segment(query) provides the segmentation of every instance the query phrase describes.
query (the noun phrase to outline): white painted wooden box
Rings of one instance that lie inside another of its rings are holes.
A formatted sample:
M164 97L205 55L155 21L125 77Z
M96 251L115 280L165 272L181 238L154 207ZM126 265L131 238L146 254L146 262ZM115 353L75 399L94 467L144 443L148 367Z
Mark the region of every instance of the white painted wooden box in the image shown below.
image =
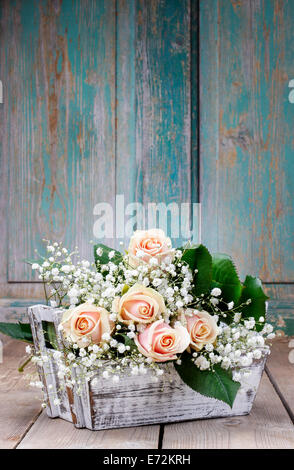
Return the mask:
M82 395L77 395L74 389L68 389L62 393L59 389L59 381L54 361L50 359L45 365L39 368L40 377L43 383L46 396L48 416L52 418L59 417L74 423L77 428L87 428L91 430L96 430L153 424L177 422L188 420L245 415L250 413L261 378L266 358L252 364L250 368L252 372L248 377L243 379L232 409L222 401L206 397L194 391L183 382L175 370L172 364L165 365L168 373L163 374L155 384L150 375L121 377L119 383L114 383L97 375L98 385L90 384L83 386ZM57 328L63 311L42 305L29 307L28 312L32 329L36 351L51 356L45 345L42 322L54 322L58 340L62 341ZM61 405L55 405L54 400L58 396Z

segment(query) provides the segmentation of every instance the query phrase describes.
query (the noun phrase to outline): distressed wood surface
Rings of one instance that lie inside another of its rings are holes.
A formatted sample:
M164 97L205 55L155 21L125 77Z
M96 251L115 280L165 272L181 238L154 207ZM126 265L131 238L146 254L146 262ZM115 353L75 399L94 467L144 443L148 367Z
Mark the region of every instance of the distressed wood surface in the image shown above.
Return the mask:
M203 240L214 251L226 251L233 254L242 276L249 271L272 283L293 281L293 200L292 181L294 172L291 118L294 108L288 99L290 90L288 84L294 73L291 48L294 5L290 0L199 0L200 40L198 65L198 2L194 0L98 0L14 1L2 0L1 5L1 48L0 73L4 89L4 103L0 105L0 216L5 225L1 233L1 244L9 249L1 252L0 275L0 295L6 298L41 298L43 288L39 283L23 282L33 279L29 267L22 262L24 258L33 257L35 246L41 250L41 238L61 239L71 247L78 243L83 255L92 258L92 249L88 242L93 236L93 225L98 216L93 214L94 204L109 201L114 208L115 194L123 194L126 202L197 202L199 183L201 188ZM294 333L292 308L285 307L283 296L274 307L283 332ZM0 315L2 319L14 313L13 305L7 305ZM198 66L199 64L201 112L198 117ZM181 227L189 227L191 213L181 219ZM198 162L198 125L200 144L200 162ZM118 240L108 240L118 247Z
M90 393L92 408L92 420L89 424L95 429L118 427L130 425L137 425L175 422L186 420L249 414L258 387L263 369L263 362L251 368L253 374L242 383L242 390L238 393L232 409L226 404L217 400L200 395L184 384L172 366L166 369L169 375L164 374L158 383L154 383L150 377L140 377L126 376L122 378L120 383L116 386L110 382L100 378L98 385L90 388Z
M36 281L22 259L34 257L34 247L42 251L42 238L63 240L70 248L78 244L83 255L92 258L92 249L88 242L93 237L92 228L99 214L93 214L94 204L109 201L114 209L115 194L123 194L126 204L130 202L190 202L198 194L197 157L197 1L193 0L86 0L27 1L25 5L19 0L12 3L6 0L1 3L1 49L0 74L4 84L4 106L0 105L1 135L1 213L7 224L1 239L8 248L8 254L2 254L0 294L8 298L41 298L42 285L26 281ZM189 228L191 215L189 210L183 216L180 226ZM104 240L112 244L118 245L118 240ZM123 209L118 208L118 216L123 215ZM126 220L133 214L127 213ZM117 235L124 238L123 232Z
M291 416L294 423L294 364L289 362L289 353L294 350L294 342L293 338L290 344L290 338L282 338L282 339L273 341L272 350L271 354L269 357L267 365L267 371L274 386L281 397Z
M185 423L166 425L164 429L163 444L163 448L169 449L172 448L177 449L181 448L216 449L269 449L282 448L293 449L294 445L294 426L284 407L266 375L264 375L250 416L228 418L212 420L203 420Z
M28 385L27 374L32 373L37 377L34 368L29 367L24 374L20 374L17 369L21 360L25 353L25 347L24 343L13 341L9 341L5 346L3 354L3 363L0 363L0 449L14 448L37 418L41 411L41 394L35 390L33 391Z
M266 294L270 297L268 310L267 315L268 321L273 324L274 328L278 335L287 335L291 336L294 335L294 284L267 284L264 286Z
M159 426L148 426L129 428L125 428L102 431L91 431L87 429L76 429L72 424L60 419L50 420L44 411L39 418L22 441L17 448L22 449L40 448L59 449L65 448L76 449L134 449L138 448L153 449L158 449L159 431Z
M156 0L147 1L140 0L136 2L137 15L136 28L136 99L138 104L136 119L136 156L142 164L142 199L145 205L150 202L170 204L174 203L191 202L192 188L198 182L191 171L192 160L198 156L191 153L191 88L198 86L195 82L191 87L191 65L195 65L191 58L194 41L191 41L191 23L195 20L191 6L196 2L172 0L160 2ZM181 221L181 228L189 228L190 214L188 213ZM176 241L180 243L180 235Z
M32 279L30 269L22 260L34 256L34 248L42 250L42 238L62 240L72 248L77 244L84 255L92 256L92 248L89 242L93 237L93 209L95 204L101 201L113 203L115 192L115 0L84 1L58 0L54 2L44 0L25 2L1 1L1 55L1 77L5 83L3 121L5 127L2 153L8 155L9 166L6 170L9 175L8 226L8 281L26 281Z
M294 105L289 103L289 80L294 77L294 66L292 50L294 3L290 0L200 0L200 170L201 197L203 220L203 241L213 250L231 253L239 267L242 277L249 272L258 275L267 282L293 281L293 228L294 202L292 184L294 173L292 121L294 116Z
M135 70L136 60L136 0L117 0L117 25L116 48L116 121L117 126L116 131L116 195L123 196L125 205L136 202L142 202L142 166L141 161L136 154L136 106L140 107L141 103L136 101L136 74ZM128 237L125 236L124 229L124 211L118 207L116 210L117 219L116 228L118 238L128 246ZM116 243L117 248L121 248L118 245L118 239Z
M19 359L23 352L24 344L12 340L4 351L5 362L0 365L0 373L1 377L0 386L1 403L0 418L0 448L7 448L15 447L20 448L120 448L136 448L157 449L159 440L159 426L148 426L91 432L86 429L76 429L72 424L60 419L49 419L44 411L39 417L40 405L35 390L25 386L23 376L18 374L16 370ZM252 412L249 416L196 421L164 426L163 443L163 448L248 448L294 448L294 427L287 413L268 378L264 374ZM272 353L269 362L269 369L277 384L283 382L285 386L280 388L282 396L289 403L292 399L293 382L284 382L289 375L286 353L288 347L284 339L274 342Z
M59 310L54 311L51 307L45 306L35 306L29 308L28 311L35 349L37 353L43 356L47 356L48 360L42 366L38 367L38 371L40 379L43 383L44 395L44 402L46 403L48 416L52 418L59 417L66 420L71 421L72 419L68 395L65 390L62 390L60 380L57 373L58 371L55 363L52 358L54 350L46 348L45 342L43 321L54 323L56 316L59 316ZM55 405L55 399L59 399L61 403L60 405ZM58 332L57 327L55 332Z

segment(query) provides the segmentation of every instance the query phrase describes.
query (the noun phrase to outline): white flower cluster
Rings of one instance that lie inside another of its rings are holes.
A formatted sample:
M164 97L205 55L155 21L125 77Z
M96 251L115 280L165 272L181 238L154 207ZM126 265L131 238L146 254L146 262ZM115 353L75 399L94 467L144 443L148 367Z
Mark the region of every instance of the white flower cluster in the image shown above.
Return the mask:
M48 299L53 307L62 305L66 295L69 300L70 308L85 302L94 304L110 310L114 298L121 293L125 285L131 286L136 283L149 287L155 288L163 297L166 305L166 312L164 319L166 323L170 323L170 316L177 315L179 309L190 304L193 300L191 293L193 286L193 274L185 263L180 262L182 251L176 250L174 261L167 257L160 265L156 258L151 258L149 263L142 263L137 268L133 268L128 265L128 256L123 256L119 265L111 262L115 252L110 250L108 257L110 262L101 266L101 271L97 272L94 262L91 266L87 260L78 261L75 265L73 261L73 256L78 254L77 250L70 253L57 242L51 244L47 240L47 252L51 255L41 263L34 263L31 268L38 271L40 279L50 286ZM103 252L102 248L98 248L98 256L102 256Z
M43 280L49 287L49 292L47 298L53 307L62 305L67 296L70 309L81 303L86 302L105 307L110 307L113 298L121 292L123 285L119 283L117 273L120 267L110 261L103 271L107 271L107 275L103 276L101 272L96 271L94 263L91 265L89 261L85 260L79 261L74 265L73 257L78 255L78 250L70 253L57 242L51 244L47 240L47 252L51 255L42 262L33 264L31 268L39 273L39 279Z
M273 327L269 324L264 324L263 328L259 332L255 330L255 321L253 317L248 320L245 320L243 324L235 322L229 325L221 323L219 327L219 332L216 347L208 343L202 351L192 353L192 360L196 366L202 370L212 369L215 364L219 364L224 369L235 369L234 380L239 381L242 373L247 375L249 372L247 368L251 366L254 360L259 360L266 354L268 354L270 349L265 340L274 338ZM260 317L260 322L264 322L264 318Z

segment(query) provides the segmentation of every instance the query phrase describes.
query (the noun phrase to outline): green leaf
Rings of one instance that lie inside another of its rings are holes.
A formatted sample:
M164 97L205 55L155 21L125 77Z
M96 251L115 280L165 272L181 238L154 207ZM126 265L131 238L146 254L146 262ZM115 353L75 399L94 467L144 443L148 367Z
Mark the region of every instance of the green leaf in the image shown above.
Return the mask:
M233 301L235 305L239 301L242 290L242 285L239 279L236 268L232 260L229 256L224 254L217 253L212 255L212 265L213 267L211 288L217 287L221 289L222 293L221 296L226 303Z
M120 338L122 338L125 346L130 346L130 351L138 349L135 343L132 339L127 336L127 334L123 333L118 333L115 335L115 339L120 340Z
M265 295L262 287L262 283L259 278L247 275L244 283L242 292L239 304L246 302L249 299L251 299L251 304L242 307L242 318L254 317L257 322L261 316L266 317L266 301L269 297ZM258 332L262 329L263 325L256 325Z
M33 343L33 338L31 330L30 324L15 323L10 323L0 322L0 332L14 339L15 339L30 343Z
M44 336L45 342L45 346L49 349L58 349L58 344L56 334L55 327L53 322L43 321L42 320L42 325Z
M100 264L108 264L109 262L110 261L117 265L122 259L122 254L118 251L106 246L107 245L101 244L97 244L95 245L94 246L94 256L96 267ZM115 253L113 257L114 258L109 259L109 256L108 256L111 251L114 251ZM98 249L101 248L102 250L102 254L100 257L97 253L97 249Z
M14 339L22 341L33 344L33 337L30 324L28 323L8 323L0 322L0 332ZM51 322L43 322L43 328L45 340L46 347L52 349L52 346L55 350L57 347L57 341L54 324Z
M196 296L206 293L210 288L211 283L212 279L212 257L208 250L205 246L200 244L194 248L190 248L184 251L182 258L189 266L193 273L193 281L195 285L193 291ZM197 269L198 271L195 275L194 272Z
M232 409L235 398L240 387L240 383L236 382L232 380L232 374L231 370L223 370L220 365L214 365L214 371L206 370L202 371L195 366L191 360L191 355L186 352L181 356L181 365L174 364L175 368L183 381L195 391L203 395L220 400L228 404Z

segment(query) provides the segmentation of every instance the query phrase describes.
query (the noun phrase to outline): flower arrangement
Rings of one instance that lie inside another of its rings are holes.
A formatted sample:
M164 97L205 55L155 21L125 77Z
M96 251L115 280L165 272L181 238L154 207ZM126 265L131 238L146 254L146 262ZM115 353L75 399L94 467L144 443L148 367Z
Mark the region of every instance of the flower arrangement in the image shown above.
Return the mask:
M240 385L240 378L249 374L252 361L260 359L270 351L265 341L274 337L272 326L265 321L267 296L263 292L261 281L257 277L247 276L243 284L239 279L234 263L229 256L222 254L211 254L204 245L193 246L189 243L184 247L176 249L161 229L136 230L131 238L128 249L124 254L100 244L94 246L94 262L80 260L77 249L71 253L59 243L46 242L47 256L31 265L44 283L47 301L53 307L62 308L62 317L59 327L59 335L62 339L62 348L58 342L53 325L47 324L46 336L49 346L47 350L56 363L61 386L79 389L86 382L97 380L97 375L117 383L123 374L133 375L151 373L155 381L167 371L166 363L172 363L183 381L197 392L223 401L232 406ZM25 341L33 342L29 325L14 325L1 323L0 331ZM31 360L40 366L49 359L45 355L34 354ZM42 387L42 383L38 381L31 384ZM29 345L27 353L32 353Z

